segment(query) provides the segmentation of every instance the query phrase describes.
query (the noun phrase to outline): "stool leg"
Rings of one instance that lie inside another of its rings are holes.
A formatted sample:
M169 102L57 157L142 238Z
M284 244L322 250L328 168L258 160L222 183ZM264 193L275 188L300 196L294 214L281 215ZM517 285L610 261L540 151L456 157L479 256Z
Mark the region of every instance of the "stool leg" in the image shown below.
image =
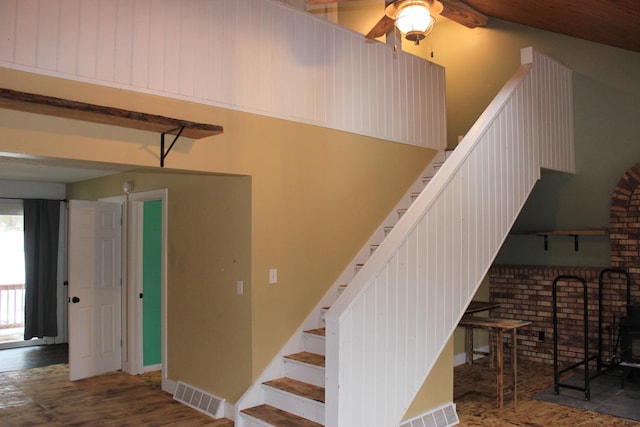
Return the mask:
M474 350L473 345L474 345L473 332L473 328L466 327L465 329L466 351L466 363L469 364L473 364L473 354Z
M496 331L496 353L497 375L497 407L502 410L504 399L503 394L504 390L503 375L503 353L502 334L500 331Z
M512 329L512 364L513 374L512 372L513 378L513 400L514 404L517 403L517 336L516 329Z
M494 331L491 329L489 329L488 337L489 343L488 342L489 348L489 366L491 369L495 368L494 356L493 347L493 341Z

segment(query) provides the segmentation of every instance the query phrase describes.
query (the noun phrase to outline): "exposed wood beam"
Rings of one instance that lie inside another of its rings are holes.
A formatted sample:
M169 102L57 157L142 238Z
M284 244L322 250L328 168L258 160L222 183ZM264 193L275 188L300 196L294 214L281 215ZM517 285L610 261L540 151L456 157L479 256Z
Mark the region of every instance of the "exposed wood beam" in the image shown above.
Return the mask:
M368 39L374 39L382 36L388 33L393 30L394 24L394 20L390 18L386 15L385 14L374 26L365 37Z
M0 88L0 108L86 121L160 133L167 133L175 129L184 128L180 136L197 139L219 134L223 132L222 126L195 122L167 117L86 103L36 94L21 92L8 89Z

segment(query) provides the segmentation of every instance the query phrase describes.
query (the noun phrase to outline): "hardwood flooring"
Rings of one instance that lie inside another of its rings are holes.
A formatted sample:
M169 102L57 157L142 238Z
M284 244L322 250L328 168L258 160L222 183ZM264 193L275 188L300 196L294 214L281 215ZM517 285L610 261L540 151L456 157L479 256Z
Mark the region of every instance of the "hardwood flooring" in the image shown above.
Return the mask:
M0 350L0 372L5 372L62 363L68 363L68 344L56 344L54 345L46 345L12 348L4 349Z
M233 422L227 419L215 420L193 409L174 400L171 395L161 390L159 372L133 376L120 372L111 373L73 382L69 381L68 364L57 364L44 367L0 373L0 425L9 427L20 426L192 426L233 427Z
M199 426L232 427L234 422L226 419L216 420L178 402L160 388L160 376L158 372L135 376L118 372L73 382L68 381L68 364L58 364L50 366L0 373L0 426ZM533 427L566 426L576 427L597 426L618 426L623 427L640 426L639 422L531 399L535 394L553 384L552 366L520 361L518 365L518 403L512 404L510 395L506 395L504 409L496 409L495 370L489 369L486 363L481 360L472 366L464 365L455 368L455 385L454 394L461 426L510 426Z
M461 365L454 369L455 380L454 397L461 426L492 426L552 427L561 426L573 427L610 426L622 427L639 426L638 422L626 419L574 408L552 403L533 400L535 394L553 385L553 366L518 360L518 403L512 404L510 394L505 395L505 407L501 410L496 408L496 383L495 370L489 368L484 359L471 365ZM511 386L505 374L505 388Z

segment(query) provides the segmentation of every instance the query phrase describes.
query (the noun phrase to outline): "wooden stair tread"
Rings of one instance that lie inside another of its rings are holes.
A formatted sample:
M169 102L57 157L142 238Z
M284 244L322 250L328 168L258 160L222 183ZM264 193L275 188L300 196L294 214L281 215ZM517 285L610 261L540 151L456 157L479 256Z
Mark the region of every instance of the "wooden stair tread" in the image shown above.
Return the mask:
M322 403L325 403L325 388L288 378L286 377L268 381L263 383L264 385L299 396Z
M321 336L325 336L326 329L323 327L324 328L320 328L308 330L304 331L305 333L310 334Z
M296 361L324 368L325 366L325 356L305 351L297 353L283 356L287 359Z
M266 422L276 427L322 427L322 425L312 421L279 409L269 405L264 404L255 407L242 410L241 412Z

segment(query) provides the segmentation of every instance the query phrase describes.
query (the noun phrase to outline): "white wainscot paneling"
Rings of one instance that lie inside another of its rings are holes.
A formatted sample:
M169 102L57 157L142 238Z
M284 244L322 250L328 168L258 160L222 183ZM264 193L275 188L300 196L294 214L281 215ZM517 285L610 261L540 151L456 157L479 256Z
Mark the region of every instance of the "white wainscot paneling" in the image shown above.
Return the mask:
M91 0L34 0L26 1L8 0L0 3L1 66L75 80L172 97L326 127L413 145L441 149L446 145L444 68L412 55L394 51L392 47L376 41L368 41L361 35L300 10L272 0Z

